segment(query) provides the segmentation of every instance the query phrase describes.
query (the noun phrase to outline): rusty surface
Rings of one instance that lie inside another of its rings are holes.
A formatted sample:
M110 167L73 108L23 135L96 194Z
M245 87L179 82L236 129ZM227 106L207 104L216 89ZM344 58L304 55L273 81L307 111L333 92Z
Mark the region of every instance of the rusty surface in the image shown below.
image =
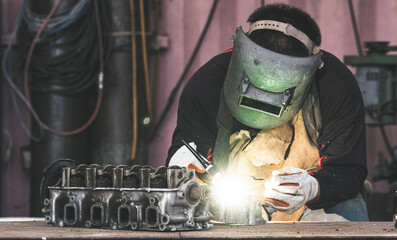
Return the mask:
M239 226L215 225L213 229L202 231L166 232L152 232L121 230L90 229L82 228L68 228L50 227L46 225L44 221L40 221L26 222L21 221L17 222L0 222L0 239L116 239L218 239L397 239L397 231L392 221L388 222L341 222L337 223L325 222L306 222L270 223L259 226Z

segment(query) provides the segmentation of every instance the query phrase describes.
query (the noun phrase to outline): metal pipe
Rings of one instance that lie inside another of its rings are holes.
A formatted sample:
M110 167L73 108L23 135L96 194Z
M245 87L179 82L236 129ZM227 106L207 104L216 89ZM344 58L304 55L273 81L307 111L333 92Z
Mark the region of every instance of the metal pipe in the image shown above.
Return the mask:
M131 102L132 97L131 92L132 85L131 80L131 53L124 51L117 51L113 50L110 56L108 56L108 62L105 68L105 78L103 99L101 109L91 130L91 162L99 164L111 164L116 165L127 164L131 154L132 112ZM104 1L109 3L109 13L111 16L111 33L103 33L110 34L111 40L111 49L120 49L124 46L129 46L131 41L130 36L116 34L120 32L128 32L130 29L130 20L129 5L128 1ZM122 108L119 106L122 102Z
M2 17L0 17L0 59L2 59L3 53L3 47L2 30L3 32L2 23ZM3 126L3 112L2 97L0 97L0 128L2 134ZM2 186L2 177L0 177L0 212L0 216L2 216L2 200L3 196L2 191L3 187ZM3 92L2 81L3 74L1 72L0 75L0 95L3 96ZM3 159L1 155L0 158L0 169L3 170ZM0 16L3 16L2 11L2 1L0 0ZM2 138L0 138L0 149L4 149L2 147ZM0 173L0 176L2 176L4 175Z
M354 11L352 0L348 0L349 10L352 23L355 39L357 48L359 55L359 56L363 56L363 52L362 50L360 36L359 34Z
M80 163L88 159L87 142L88 144L88 130L79 134L65 137L48 132L46 132L42 141L38 142L31 141L32 161L30 212L30 216L42 216L41 210L40 186L43 170L58 158L66 157L74 160ZM85 123L89 117L89 113L92 111L89 104L92 93L92 91L88 90L77 94L69 96L52 93L45 93L33 91L31 93L32 104L42 121L54 129L63 130L68 130L75 129ZM37 0L35 1L29 1L28 7L32 12L46 16L54 5L55 0ZM52 46L48 46L48 58L60 56L69 50L61 46L57 47ZM61 42L66 42L73 38L78 29L71 27L57 40L57 45ZM56 12L61 12L66 11L78 1L75 0L62 1ZM39 127L36 123L32 122L32 132L37 136L39 132ZM36 81L33 77L30 81ZM57 82L56 78L51 81Z

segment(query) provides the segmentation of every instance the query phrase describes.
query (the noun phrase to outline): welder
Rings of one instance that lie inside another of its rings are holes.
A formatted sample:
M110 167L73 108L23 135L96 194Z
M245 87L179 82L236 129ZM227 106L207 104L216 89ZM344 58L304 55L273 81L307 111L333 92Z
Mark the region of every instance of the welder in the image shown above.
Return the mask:
M233 48L214 57L200 68L191 78L182 92L179 103L177 122L167 160L168 165L176 165L196 169L197 177L204 181L205 169L182 143L182 139L187 142L214 165L218 171L245 171L255 179L265 180L256 191L260 192L262 204L285 214L294 214L299 210L298 218L285 218L303 221L368 221L365 201L362 191L367 172L366 163L366 143L363 102L359 88L353 75L343 63L330 53L320 48L321 36L317 23L305 12L297 8L283 4L270 4L255 10L249 17L250 29L246 32L240 27L236 29ZM318 171L313 172L307 171L314 168Z

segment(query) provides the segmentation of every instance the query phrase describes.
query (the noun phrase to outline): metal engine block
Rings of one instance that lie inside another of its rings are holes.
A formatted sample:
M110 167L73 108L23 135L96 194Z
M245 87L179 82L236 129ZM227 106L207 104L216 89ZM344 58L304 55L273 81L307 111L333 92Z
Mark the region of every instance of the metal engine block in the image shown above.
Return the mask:
M158 231L173 231L206 229L211 227L209 208L203 196L206 189L195 180L194 170L176 167L168 168L164 167L154 168L147 166L78 165L71 167L62 167L62 177L56 185L48 187L49 197L44 199L42 212L44 213L46 222L49 226L124 229Z

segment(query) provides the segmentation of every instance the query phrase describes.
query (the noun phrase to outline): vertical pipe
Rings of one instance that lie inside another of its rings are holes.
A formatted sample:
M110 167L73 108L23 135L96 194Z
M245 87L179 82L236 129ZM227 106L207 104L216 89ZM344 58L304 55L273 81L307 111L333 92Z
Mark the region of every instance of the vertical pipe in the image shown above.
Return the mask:
M138 123L137 121L139 133L137 143L137 150L136 155L134 159L134 164L146 165L148 161L148 136L149 130L151 126L153 110L152 111L151 89L151 84L149 78L148 65L147 67L148 61L147 40L146 35L147 35L145 23L149 22L147 18L148 4L147 6L148 1L144 1L140 0L136 4L139 2L139 6L135 7L136 11L136 15L137 23L137 34L142 36L137 38L138 49L137 54L138 54L137 59L138 66L137 76L139 81L138 84Z
M129 163L131 153L132 123L132 96L131 91L132 87L131 72L131 55L129 49L131 42L131 37L128 33L130 32L130 24L129 1L108 1L111 18L111 32L108 37L112 38L111 44L112 52L105 68L105 77L103 99L101 109L93 126L91 134L91 160L95 163L103 165L104 164L120 165Z
M87 131L68 137L53 134L49 132L45 132L44 139L40 142L31 142L32 158L31 191L30 208L30 216L42 216L41 209L40 186L43 170L58 158L66 157L74 160L79 163L85 162L88 157L87 145L88 139ZM90 115L91 110L89 105L90 91L88 90L69 96L50 93L46 93L31 91L32 100L32 104L43 122L55 129L64 131L76 129L86 122ZM33 1L29 1L29 8L33 13L47 15L55 3L55 0L37 0ZM56 12L62 12L69 9L78 1L75 0L64 0L60 5ZM73 37L76 32L74 28L68 28L68 31L62 32L63 36L57 42L66 42ZM59 47L48 46L49 50L49 57L55 57L63 54L66 49ZM39 131L38 125L32 122L32 131L36 136ZM31 81L36 80L31 77Z
M352 23L352 25L354 33L356 44L357 49L359 54L359 56L363 56L363 52L362 50L360 36L359 34L357 25L355 15L353 4L352 0L348 0L349 10Z
M2 30L3 32L2 23L2 15L3 17L2 10L2 1L0 0L0 59L4 58L3 57L3 47ZM3 118L2 98L2 94L0 94L0 129L2 135L3 133ZM2 177L3 175L1 171L0 174L0 217L3 216L2 213ZM2 80L3 74L1 70L0 71L0 93L3 93ZM3 169L3 159L1 154L0 156L0 171L4 170ZM2 151L2 137L0 137L0 148Z

